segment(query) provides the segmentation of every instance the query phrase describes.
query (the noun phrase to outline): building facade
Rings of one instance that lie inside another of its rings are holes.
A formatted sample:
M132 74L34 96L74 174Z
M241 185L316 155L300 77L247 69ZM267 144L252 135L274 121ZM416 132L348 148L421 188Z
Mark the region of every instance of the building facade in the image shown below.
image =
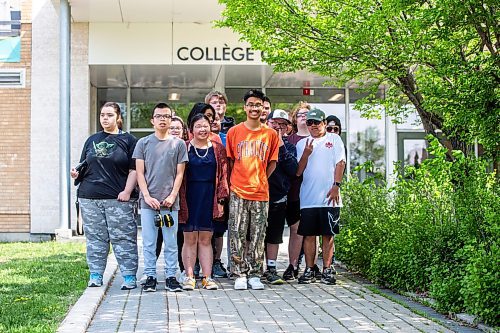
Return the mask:
M98 114L100 106L109 101L119 102L124 112L126 130L139 137L150 133L149 112L152 105L159 101L166 101L182 114L213 89L224 91L229 99L228 113L242 112L242 95L250 88L261 88L271 99L275 107L290 108L299 101L304 100L341 119L344 133L343 138L348 148L348 167L352 169L368 160L374 160L376 172L387 178L393 171L393 161L401 160L414 164L426 156L423 129L414 118L398 126L386 118L372 120L361 118L353 103L362 96L352 87L328 87L323 84L329 79L306 72L274 73L272 67L262 62L260 54L228 29L214 28L213 21L219 19L222 8L216 0L145 0L69 0L71 21L70 94L70 135L69 157L71 166L77 164L84 139L99 129ZM3 134L0 138L0 240L27 240L48 239L67 222L60 219L63 177L69 177L69 171L61 167L60 101L61 45L60 25L61 13L59 0L0 0L0 53L0 129ZM72 230L77 222L74 207L70 206ZM75 202L75 190L71 186L70 201Z

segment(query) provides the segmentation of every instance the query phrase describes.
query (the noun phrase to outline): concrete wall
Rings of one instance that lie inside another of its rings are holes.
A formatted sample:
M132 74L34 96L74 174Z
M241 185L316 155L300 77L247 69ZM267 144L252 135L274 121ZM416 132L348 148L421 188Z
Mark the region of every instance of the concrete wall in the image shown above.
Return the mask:
M60 225L59 216L59 182L60 172L69 172L69 170L59 170L59 42L59 10L58 1L43 0L33 2L32 87L32 98L31 118L33 126L31 130L31 173L30 177L31 189L31 233L52 233ZM73 163L77 161L83 142L88 135L89 127L89 81L88 58L88 23L72 24L71 117L71 159Z

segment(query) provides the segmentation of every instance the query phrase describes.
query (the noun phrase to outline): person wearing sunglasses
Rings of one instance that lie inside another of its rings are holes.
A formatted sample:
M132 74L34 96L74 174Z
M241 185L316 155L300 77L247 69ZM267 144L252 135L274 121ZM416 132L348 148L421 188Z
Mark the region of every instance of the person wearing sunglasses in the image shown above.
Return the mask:
M336 134L326 130L326 120L325 113L317 108L307 112L306 121L310 136L297 143L297 155L299 162L296 176L303 176L300 192L301 221L299 225L298 234L304 236L304 250L306 262L306 268L303 274L299 279L299 283L306 284L316 281L316 275L314 271L316 248L316 236L322 236L323 240L322 248L323 252L323 271L321 277L321 282L327 284L336 284L335 271L333 266L334 246L334 236L339 230L340 208L342 204L340 196L340 188L346 159L344 145L340 137Z
M329 133L334 133L340 136L341 134L342 126L341 128L341 123L339 118L333 115L331 115L326 118L326 131Z
M269 114L267 123L269 127L275 130L279 136L279 150L277 166L275 170L269 178L269 207L265 239L266 245L265 255L266 255L267 270L264 274L268 283L275 285L283 284L284 280L277 274L276 266L276 262L278 254L279 244L283 243L283 235L286 218L287 208L287 195L291 185L291 181L295 176L298 165L296 157L296 149L295 145L289 142L285 135L288 125L291 124L287 111L281 109L277 109ZM287 220L289 227L297 222L296 220Z

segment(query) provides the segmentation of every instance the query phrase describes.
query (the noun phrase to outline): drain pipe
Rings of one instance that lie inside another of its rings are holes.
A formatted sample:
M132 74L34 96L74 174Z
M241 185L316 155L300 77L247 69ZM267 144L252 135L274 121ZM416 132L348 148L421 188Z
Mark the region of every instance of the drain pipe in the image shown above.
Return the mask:
M68 0L60 0L60 67L59 65L60 75L59 80L60 86L59 95L60 99L59 110L59 159L60 163L59 167L60 179L60 205L59 210L60 228L63 232L65 236L71 236L71 215L69 210L71 193L69 172L70 170L70 73L71 65L70 61L71 53L70 49L71 45L71 19L70 8Z

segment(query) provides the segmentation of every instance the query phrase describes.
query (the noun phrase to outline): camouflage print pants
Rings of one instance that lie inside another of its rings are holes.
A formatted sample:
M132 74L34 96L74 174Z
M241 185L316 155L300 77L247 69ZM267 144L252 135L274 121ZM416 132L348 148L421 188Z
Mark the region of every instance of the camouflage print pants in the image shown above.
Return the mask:
M258 201L246 200L239 197L232 191L230 197L229 220L230 255L231 253L230 264L231 272L240 275L257 275L261 274L264 252L264 241L267 224L268 208L268 201ZM247 249L245 250L247 230L249 229L250 239Z
M134 216L133 206L134 202L120 202L115 199L87 199L79 198L80 205L82 212L84 230L86 238L87 258L90 273L96 273L103 274L105 269L111 241L112 247L122 275L136 275L138 267L137 226Z

